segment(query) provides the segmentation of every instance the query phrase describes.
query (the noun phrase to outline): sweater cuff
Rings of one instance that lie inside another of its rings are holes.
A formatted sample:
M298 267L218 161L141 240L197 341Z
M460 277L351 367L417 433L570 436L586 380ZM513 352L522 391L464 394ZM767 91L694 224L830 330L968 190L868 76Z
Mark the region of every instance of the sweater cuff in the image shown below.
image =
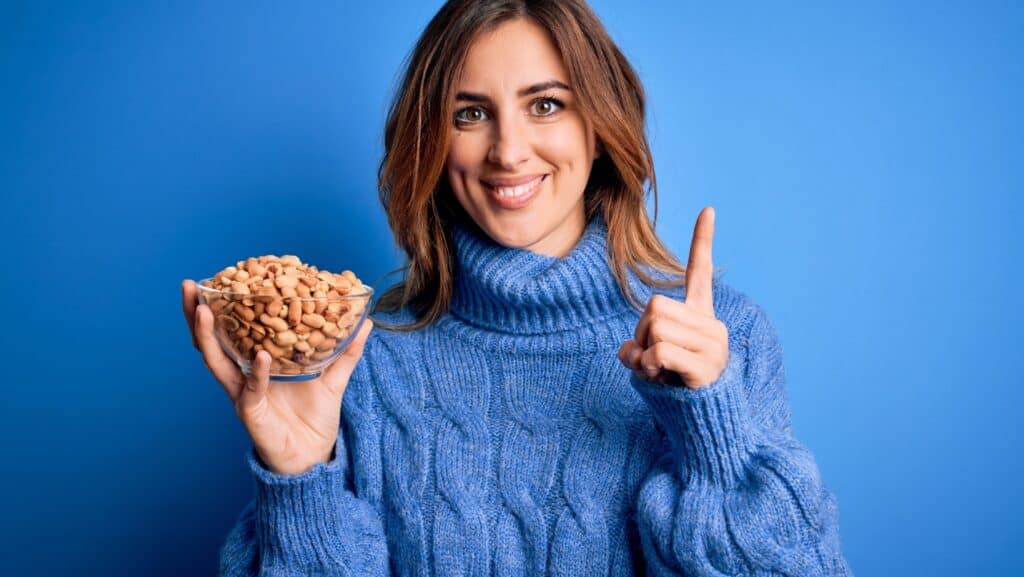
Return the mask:
M743 357L730 350L730 358L721 376L715 382L694 391L684 386L663 385L638 378L635 374L631 378L633 386L649 405L655 418L667 434L682 478L697 477L725 487L732 487L742 478L744 469L754 449L754 439L749 426L749 416L746 398L743 389Z
M340 434L332 461L315 464L309 471L295 475L281 475L273 473L263 465L254 448L248 452L248 463L256 481L256 524L261 544L261 554L271 566L276 565L294 567L331 563L336 555L332 551L332 544L336 544L344 532L342 524L343 512L347 502L345 477L347 461L347 452Z

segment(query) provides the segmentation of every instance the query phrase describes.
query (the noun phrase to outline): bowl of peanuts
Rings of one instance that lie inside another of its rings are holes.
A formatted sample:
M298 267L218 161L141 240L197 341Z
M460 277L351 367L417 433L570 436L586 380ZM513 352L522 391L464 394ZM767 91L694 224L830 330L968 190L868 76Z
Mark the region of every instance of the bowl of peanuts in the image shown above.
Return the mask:
M339 274L321 270L304 263L295 255L266 255L241 261L198 283L199 302L208 306L214 314L214 332L221 347L246 375L251 373L253 362L258 351L265 350L271 355L270 379L276 381L297 381L315 378L347 348L368 315L373 289L360 281L355 274L347 270Z

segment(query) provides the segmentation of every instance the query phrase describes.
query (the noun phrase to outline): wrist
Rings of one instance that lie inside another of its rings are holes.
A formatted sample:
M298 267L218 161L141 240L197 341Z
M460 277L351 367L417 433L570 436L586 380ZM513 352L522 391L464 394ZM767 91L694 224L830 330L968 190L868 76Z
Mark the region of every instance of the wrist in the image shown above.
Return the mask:
M273 463L267 459L257 450L256 453L257 460L261 466L273 474L281 476L293 476L305 474L318 464L328 464L335 458L336 450L336 443L333 443L326 453L317 458L309 459L297 459L293 461L285 463Z

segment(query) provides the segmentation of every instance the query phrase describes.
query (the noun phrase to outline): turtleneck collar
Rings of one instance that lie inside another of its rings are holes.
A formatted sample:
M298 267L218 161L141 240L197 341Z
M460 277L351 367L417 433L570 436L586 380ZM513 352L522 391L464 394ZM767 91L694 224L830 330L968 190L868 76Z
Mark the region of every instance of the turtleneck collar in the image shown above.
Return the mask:
M480 328L513 334L542 334L574 329L626 311L630 308L613 275L607 256L607 226L601 215L596 215L587 225L581 238L569 254L562 258L546 256L522 249L505 247L496 243L476 227L456 225L453 231L457 260L455 288L450 310L453 315ZM631 272L629 276L634 292L639 289Z

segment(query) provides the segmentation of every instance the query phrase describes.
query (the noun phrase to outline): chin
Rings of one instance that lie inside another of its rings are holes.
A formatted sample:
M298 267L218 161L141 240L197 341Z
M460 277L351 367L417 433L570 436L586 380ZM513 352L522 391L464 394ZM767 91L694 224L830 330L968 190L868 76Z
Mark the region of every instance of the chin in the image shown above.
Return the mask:
M525 249L535 244L543 238L542 233L534 226L529 225L520 227L520 226L497 225L491 227L486 231L491 238L497 243L505 247Z

